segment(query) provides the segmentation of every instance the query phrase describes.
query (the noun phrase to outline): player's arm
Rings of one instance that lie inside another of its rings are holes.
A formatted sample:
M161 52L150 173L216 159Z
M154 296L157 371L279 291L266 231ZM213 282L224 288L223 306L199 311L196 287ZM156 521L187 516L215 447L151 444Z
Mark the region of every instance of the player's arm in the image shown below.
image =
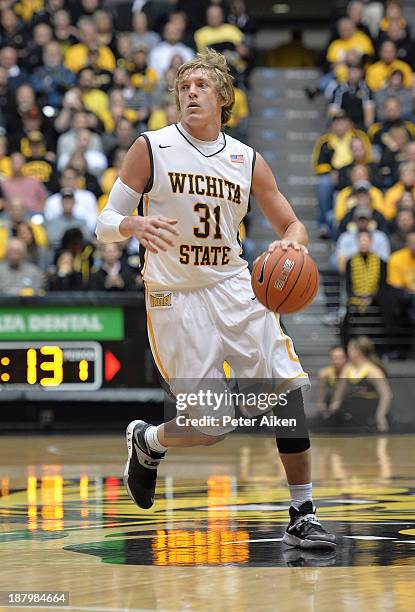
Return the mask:
M98 218L96 233L98 238L104 242L119 242L131 237L135 236L144 247L155 253L159 250L165 251L174 244L172 238L179 233L174 227L178 220L159 216L155 217L147 216L133 215L148 184L151 176L151 166L149 153L146 141L141 137L133 143L126 156L120 174L111 190L107 203Z
M257 154L252 183L252 192L255 197L259 207L272 226L278 236L282 239L274 242L269 245L269 251L273 251L277 246L281 246L285 250L291 246L297 250L302 250L307 253L308 236L306 229L303 223L299 221L288 201L278 189L274 176L270 167L261 155Z

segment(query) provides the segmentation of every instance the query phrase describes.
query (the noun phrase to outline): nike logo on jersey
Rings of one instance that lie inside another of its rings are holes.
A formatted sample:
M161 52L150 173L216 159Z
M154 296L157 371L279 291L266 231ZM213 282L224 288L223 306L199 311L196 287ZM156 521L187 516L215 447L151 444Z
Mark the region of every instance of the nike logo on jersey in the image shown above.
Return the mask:
M173 146L174 145L163 145L159 144L159 148L162 149L169 148Z

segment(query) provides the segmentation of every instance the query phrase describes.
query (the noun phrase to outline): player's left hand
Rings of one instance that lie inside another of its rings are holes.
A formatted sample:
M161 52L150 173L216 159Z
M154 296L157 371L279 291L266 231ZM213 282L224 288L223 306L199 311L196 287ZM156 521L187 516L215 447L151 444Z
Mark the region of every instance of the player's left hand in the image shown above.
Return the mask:
M308 254L308 250L305 246L298 242L293 240L278 240L273 242L268 246L267 253L272 253L276 249L281 247L283 251L287 251L290 247L296 249L294 250L305 252L303 253ZM254 260L253 265L254 267L258 260L260 256Z
M301 251L308 255L308 250L306 246L294 240L283 239L281 240L273 241L268 247L267 252L272 253L275 249L280 248L285 251L289 248L292 248L298 251Z

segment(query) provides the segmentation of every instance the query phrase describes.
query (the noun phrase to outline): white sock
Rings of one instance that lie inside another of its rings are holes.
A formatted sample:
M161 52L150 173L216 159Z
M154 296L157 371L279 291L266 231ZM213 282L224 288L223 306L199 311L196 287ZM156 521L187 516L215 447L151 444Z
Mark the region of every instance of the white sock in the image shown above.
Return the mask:
M312 482L307 484L295 485L288 485L291 497L291 505L298 510L303 503L307 501L312 501Z
M150 449L159 453L163 453L168 449L159 442L158 435L158 431L160 426L151 426L146 429L144 437L147 444Z

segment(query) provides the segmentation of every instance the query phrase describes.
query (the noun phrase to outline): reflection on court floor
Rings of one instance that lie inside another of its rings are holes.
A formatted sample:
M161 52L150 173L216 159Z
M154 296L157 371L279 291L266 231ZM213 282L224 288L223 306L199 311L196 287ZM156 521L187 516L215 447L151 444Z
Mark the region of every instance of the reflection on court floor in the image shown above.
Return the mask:
M33 438L31 449L24 448L27 440L2 437L0 479L0 554L14 570L30 566L25 589L45 587L50 581L51 566L56 577L54 589L58 590L60 581L82 592L71 597L93 609L96 600L85 585L89 571L97 584L105 580L107 566L111 566L121 584L129 583L131 566L142 567L134 585L154 584L167 568L181 568L181 575L193 581L195 568L215 571L212 585L221 583L230 567L243 579L243 573L254 567L262 580L272 568L274 579L290 576L291 568L318 568L320 572L341 570L351 577L355 568L368 577L368 588L374 587L369 578L377 566L383 588L390 583L396 608L409 597L415 562L415 477L411 459L414 437L317 439L314 445L315 498L319 516L338 536L339 544L335 552L306 552L286 548L281 541L287 521L288 495L272 439L232 436L220 446L171 453L161 469L155 507L150 511L143 511L133 505L123 487L121 475L124 448L119 437L87 437ZM248 603L265 602L267 595L255 587L240 610L248 610ZM12 584L5 584L6 577L0 578L0 589L24 588L12 574ZM117 608L118 600L100 602L101 608ZM353 595L360 600L366 592L364 586ZM331 590L339 589L339 598L344 586L332 584ZM79 581L79 566L88 574ZM323 610L332 597L332 593L322 601ZM153 609L155 599L151 596L147 604ZM131 610L147 607L139 602ZM390 572L392 568L401 570L396 576ZM124 592L121 605L126 605Z

